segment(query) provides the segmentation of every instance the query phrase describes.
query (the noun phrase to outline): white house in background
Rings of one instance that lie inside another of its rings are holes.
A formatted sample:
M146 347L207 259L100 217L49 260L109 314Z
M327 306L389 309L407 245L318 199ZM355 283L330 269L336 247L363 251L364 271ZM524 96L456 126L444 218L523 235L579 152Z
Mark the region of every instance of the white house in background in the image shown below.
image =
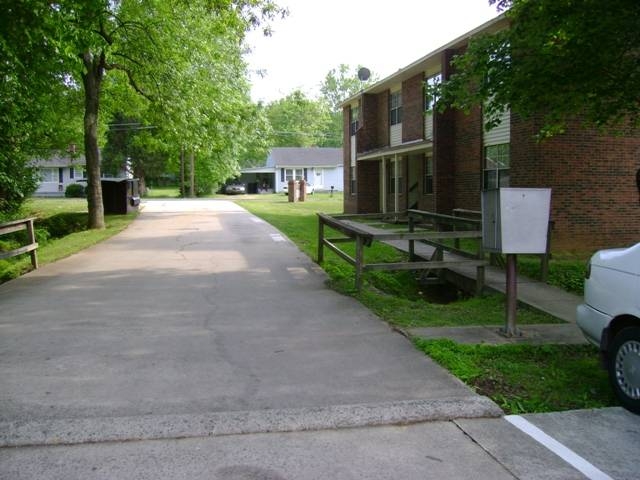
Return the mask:
M72 156L57 153L46 159L36 159L31 162L31 166L37 167L38 172L41 180L38 188L33 196L63 196L68 185L79 182L86 186L86 161L84 155L79 154ZM133 178L129 167L127 170L121 170L115 178ZM114 178L113 175L102 173L102 178Z
M282 192L284 187L288 185L288 180L299 180L303 179L308 183L313 184L316 191L329 191L333 185L335 191L343 191L343 148L326 148L278 147L271 150L264 167L247 168L241 171L241 181L247 185L249 193L263 193Z
M54 155L47 159L38 159L31 162L31 165L37 168L41 181L37 190L34 194L36 196L63 196L67 186L81 180L86 179L86 175L85 166L86 162L84 156L80 155L74 157L68 156Z

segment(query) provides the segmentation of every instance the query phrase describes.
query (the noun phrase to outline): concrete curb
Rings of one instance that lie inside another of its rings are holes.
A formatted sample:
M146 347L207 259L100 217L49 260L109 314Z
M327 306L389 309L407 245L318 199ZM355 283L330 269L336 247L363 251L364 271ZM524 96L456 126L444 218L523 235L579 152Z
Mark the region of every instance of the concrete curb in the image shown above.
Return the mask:
M410 424L431 421L446 421L465 418L495 418L503 415L503 411L488 397L474 396L368 404L343 405L309 408L262 410L183 415L158 415L105 418L59 419L25 422L0 422L0 447L14 447L77 444L128 441L190 438L276 432L290 432Z

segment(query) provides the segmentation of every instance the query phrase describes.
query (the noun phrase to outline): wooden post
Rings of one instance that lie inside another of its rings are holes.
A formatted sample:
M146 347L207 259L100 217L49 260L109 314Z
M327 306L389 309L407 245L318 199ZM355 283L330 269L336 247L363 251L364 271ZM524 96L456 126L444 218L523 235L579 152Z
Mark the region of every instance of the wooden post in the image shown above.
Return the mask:
M415 240L412 239L408 241L409 257L409 261L411 262L415 261ZM408 228L410 233L413 233L415 230L415 222L414 218L410 215L409 214L408 221Z
M318 216L318 246L317 263L320 264L322 263L324 258L323 254L324 240L324 223L322 217Z
M355 282L356 289L359 293L362 288L363 259L363 241L361 235L356 235L355 270Z
M28 240L29 244L36 244L35 237L33 219L29 219L26 225L27 229L28 236ZM37 254L36 250L32 250L30 253L32 266L36 269L38 268L38 263Z
M516 326L517 300L517 256L514 254L506 254L506 292L507 296L506 303L506 323L502 333L508 337L520 336L520 333Z
M549 269L549 261L551 254L551 238L552 224L551 220L548 224L547 237L546 249L545 254L542 255L541 260L541 278L542 282L546 283L548 279Z

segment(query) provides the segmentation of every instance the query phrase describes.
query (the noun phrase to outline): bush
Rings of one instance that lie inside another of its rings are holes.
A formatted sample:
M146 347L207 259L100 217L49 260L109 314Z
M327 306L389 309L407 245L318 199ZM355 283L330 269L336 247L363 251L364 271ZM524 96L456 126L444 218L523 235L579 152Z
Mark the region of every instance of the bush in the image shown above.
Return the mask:
M67 186L65 190L65 197L70 198L85 198L85 188L82 184L78 183L74 183Z

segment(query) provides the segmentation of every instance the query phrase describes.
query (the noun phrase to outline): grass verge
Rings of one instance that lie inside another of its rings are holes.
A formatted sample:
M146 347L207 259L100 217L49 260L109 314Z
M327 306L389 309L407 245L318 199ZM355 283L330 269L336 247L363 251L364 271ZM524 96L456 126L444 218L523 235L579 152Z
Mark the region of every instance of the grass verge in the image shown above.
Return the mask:
M87 204L85 199L50 198L35 198L27 201L21 213L21 218L36 217L36 236L39 246L37 251L39 264L44 265L64 258L113 236L126 228L135 218L138 214L134 213L123 215L105 215L106 226L105 230L87 230ZM22 255L4 260L0 260L0 283L16 278L32 269L29 255ZM17 244L13 245L5 240L7 249L14 248Z
M478 392L491 398L509 414L545 412L611 406L618 404L609 385L606 372L599 367L597 348L590 345L464 345L445 339L429 339L413 338L415 346L428 355Z

